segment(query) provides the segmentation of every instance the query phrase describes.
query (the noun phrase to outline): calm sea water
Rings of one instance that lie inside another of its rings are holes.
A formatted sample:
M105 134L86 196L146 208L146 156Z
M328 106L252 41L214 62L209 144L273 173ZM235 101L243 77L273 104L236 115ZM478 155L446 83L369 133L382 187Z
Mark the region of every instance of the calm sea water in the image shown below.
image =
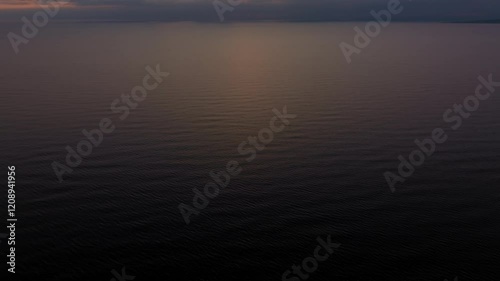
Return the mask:
M454 132L442 119L443 112L476 91L477 76L491 74L500 81L500 25L438 24L392 24L348 65L338 46L341 41L353 42L355 23L288 24L284 23L235 24L85 23L63 24L51 23L15 55L5 37L0 46L0 120L2 168L15 164L17 173L17 277L35 277L39 280L110 280L112 268L136 276L136 280L281 280L282 273L312 254L318 237L330 236L342 246L310 276L308 280L452 280L497 280L500 276L499 165L500 147L500 89ZM382 174L386 171L397 171L399 153L406 157L415 148L414 139L428 138L435 127L444 127L450 138L392 194ZM74 147L83 137L81 130L97 128L100 119L108 117L116 123L116 129L60 184L51 166L52 161L64 162L66 145ZM209 172L222 170L230 159L242 162L243 171L186 226L177 205L191 203L194 188L201 189L210 179ZM110 109L111 102L142 82L145 66L158 64L171 75L122 121ZM237 151L238 145L268 125L274 108L284 108L298 117L249 163ZM2 34L21 29L16 23L0 26Z

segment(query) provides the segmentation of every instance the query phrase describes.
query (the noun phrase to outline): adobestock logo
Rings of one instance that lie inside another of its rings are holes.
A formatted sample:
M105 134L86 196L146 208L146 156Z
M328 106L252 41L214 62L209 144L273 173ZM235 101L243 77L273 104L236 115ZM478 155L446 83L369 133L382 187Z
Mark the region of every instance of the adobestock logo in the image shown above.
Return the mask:
M357 26L353 28L356 33L354 37L354 46L346 42L342 42L339 46L346 60L349 65L352 61L351 56L354 54L360 54L362 49L366 48L371 42L371 38L375 38L381 33L382 27L387 27L391 22L393 15L397 15L403 11L403 7L399 0L390 0L387 5L387 10L381 10L377 12L373 9L370 13L376 21L371 21L366 24L363 30Z
M116 128L115 123L111 118L102 118L99 123L97 128L89 130L83 129L81 132L85 138L81 139L74 148L68 145L65 148L67 153L65 159L65 165L55 160L51 165L57 178L60 183L64 181L63 176L66 173L72 173L73 169L81 165L84 158L88 156L92 153L94 148L100 146L106 135L112 133ZM148 73L143 77L142 84L136 86L131 89L130 94L122 94L120 98L115 99L110 106L111 113L120 114L118 120L124 121L130 115L131 111L139 106L146 98L148 93L156 89L170 73L160 71L160 65L156 65L156 70L149 65L145 69Z
M316 239L319 245L314 249L312 256L304 258L301 265L293 265L291 270L286 270L282 275L282 281L296 281L307 280L313 272L317 270L319 266L319 262L326 261L334 251L342 245L339 243L331 243L331 235L328 235L326 241L319 237Z
M233 160L227 162L225 169L218 172L212 171L209 174L212 180L205 184L203 192L196 188L192 189L194 195L192 199L192 206L189 204L179 203L178 208L186 224L190 224L192 215L199 215L201 210L205 209L209 205L210 201L219 195L221 189L225 188L229 185L231 178L241 174L242 168L239 161ZM286 126L290 125L290 119L296 118L297 114L288 114L286 105L281 112L275 108L273 110L274 116L270 119L269 126L260 130L256 136L250 136L247 140L240 143L237 150L240 155L245 156L249 156L245 159L248 164L256 158L258 151L264 150L274 139L275 134L283 131Z
M25 17L22 17L21 20L23 24L20 35L10 31L7 36L16 55L20 52L19 47L22 44L28 44L30 39L33 39L38 33L40 28L45 27L48 23L50 18L54 18L59 12L61 7L69 3L68 1L52 0L48 0L44 1L39 1L37 2L43 10L40 10L34 13L31 20Z
M115 278L110 279L110 281L123 281L134 280L135 278L135 276L127 275L125 266L123 267L120 274L115 270L114 269L110 272L114 275Z
M225 18L224 17L224 13L228 12L233 12L235 8L236 7L243 3L243 0L227 0L227 4L220 0L214 0L212 4L219 18L220 22L223 22Z
M409 177L413 175L417 167L423 165L427 158L431 156L435 153L437 144L443 144L448 140L448 136L443 128L435 128L429 137L421 141L417 139L414 142L418 148L412 151L408 156L409 162L404 156L400 155L398 157L400 164L398 165L397 174L387 170L383 175L393 194L396 189L395 187L397 183L404 183ZM459 104L454 104L452 108L447 109L443 114L443 122L452 124L450 128L454 131L458 130L462 125L465 119L469 119L472 115L472 113L478 110L482 101L487 101L496 90L495 87L500 87L500 82L493 81L493 75L489 74L488 79L481 76L478 77L479 83L476 88L475 93L468 96Z

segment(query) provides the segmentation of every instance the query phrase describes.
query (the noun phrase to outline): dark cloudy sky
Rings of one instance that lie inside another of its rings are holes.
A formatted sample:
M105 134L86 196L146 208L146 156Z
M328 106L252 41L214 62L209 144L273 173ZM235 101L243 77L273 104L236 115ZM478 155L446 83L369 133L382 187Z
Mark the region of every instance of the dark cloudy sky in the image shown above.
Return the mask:
M213 6L213 0L68 0L72 3L66 5L55 18L61 20L114 20L137 21L220 21ZM371 20L370 11L382 9L386 7L389 0L242 0L242 4L235 7L233 11L224 13L225 21L254 20L320 21L332 20L339 21ZM500 19L500 0L401 0L401 4L404 8L403 12L395 17L395 20L408 21L456 21ZM0 0L0 20L16 20L23 16L30 15L30 10L38 8L35 0ZM226 4L228 0L220 0Z

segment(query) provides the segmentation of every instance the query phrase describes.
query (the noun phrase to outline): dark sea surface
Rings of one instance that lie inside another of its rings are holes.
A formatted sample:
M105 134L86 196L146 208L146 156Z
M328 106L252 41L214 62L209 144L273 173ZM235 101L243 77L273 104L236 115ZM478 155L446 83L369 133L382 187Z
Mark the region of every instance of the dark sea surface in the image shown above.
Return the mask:
M17 277L39 280L109 280L124 267L137 280L233 281L282 280L282 273L312 254L320 237L342 244L307 280L357 281L364 280L427 281L457 280L500 281L500 87L454 132L443 119L443 113L475 92L480 75L500 81L500 24L391 24L348 64L338 46L343 41L353 44L355 26L364 27L364 23L256 23L234 24L159 23L50 23L15 55L4 35L0 47L0 120L2 169L16 165L17 250ZM398 183L393 194L383 175L385 171L397 172L399 154L406 157L417 148L413 141L428 138L435 128L443 128L449 137L404 183ZM237 160L243 169L187 226L177 206L182 203L192 205L193 191L211 181L210 172L223 170L229 160ZM65 164L67 146L75 147L84 137L81 131L98 128L101 118L110 118L116 127L60 184L51 165L54 161ZM141 83L147 66L157 66L171 74L124 120L110 110L111 102ZM274 109L284 109L297 116L249 163L238 151L238 145L268 126ZM1 34L20 30L20 24L2 24ZM7 220L6 191L0 205ZM3 254L8 249L5 242L1 244Z

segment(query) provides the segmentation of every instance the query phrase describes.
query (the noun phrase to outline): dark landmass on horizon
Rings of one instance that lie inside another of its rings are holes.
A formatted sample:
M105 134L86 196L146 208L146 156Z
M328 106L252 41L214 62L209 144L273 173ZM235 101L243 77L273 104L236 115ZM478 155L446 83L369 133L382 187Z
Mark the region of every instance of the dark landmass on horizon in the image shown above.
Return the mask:
M149 1L135 0L122 1L118 0L74 0L75 8L62 9L50 20L57 21L158 22L232 22L366 22L374 20L374 13L385 19L390 0L361 0L355 2L343 0L284 0L281 5L269 4L272 0L251 0L245 3L228 6L216 6L213 1L191 0L186 2L174 0ZM500 0L400 0L398 6L401 12L390 16L391 22L430 22L437 23L441 22L454 23L500 23ZM34 9L0 10L0 22L11 21L20 21L22 17L30 18L40 9ZM104 6L110 3L114 5Z
M462 21L457 21L451 23L480 23L491 24L500 23L500 19L495 19L497 20L478 20Z
M69 20L66 19L62 20L55 20L52 22L56 24L67 23L188 23L211 24L223 24L246 23L344 23L359 22L364 23L371 22L368 20L228 20L223 22L203 20L103 20L81 19ZM390 22L392 23L425 23L458 24L500 24L500 19L496 20L476 20L454 21L440 21L396 20ZM0 20L0 24L5 23L18 23L22 21L14 20Z

